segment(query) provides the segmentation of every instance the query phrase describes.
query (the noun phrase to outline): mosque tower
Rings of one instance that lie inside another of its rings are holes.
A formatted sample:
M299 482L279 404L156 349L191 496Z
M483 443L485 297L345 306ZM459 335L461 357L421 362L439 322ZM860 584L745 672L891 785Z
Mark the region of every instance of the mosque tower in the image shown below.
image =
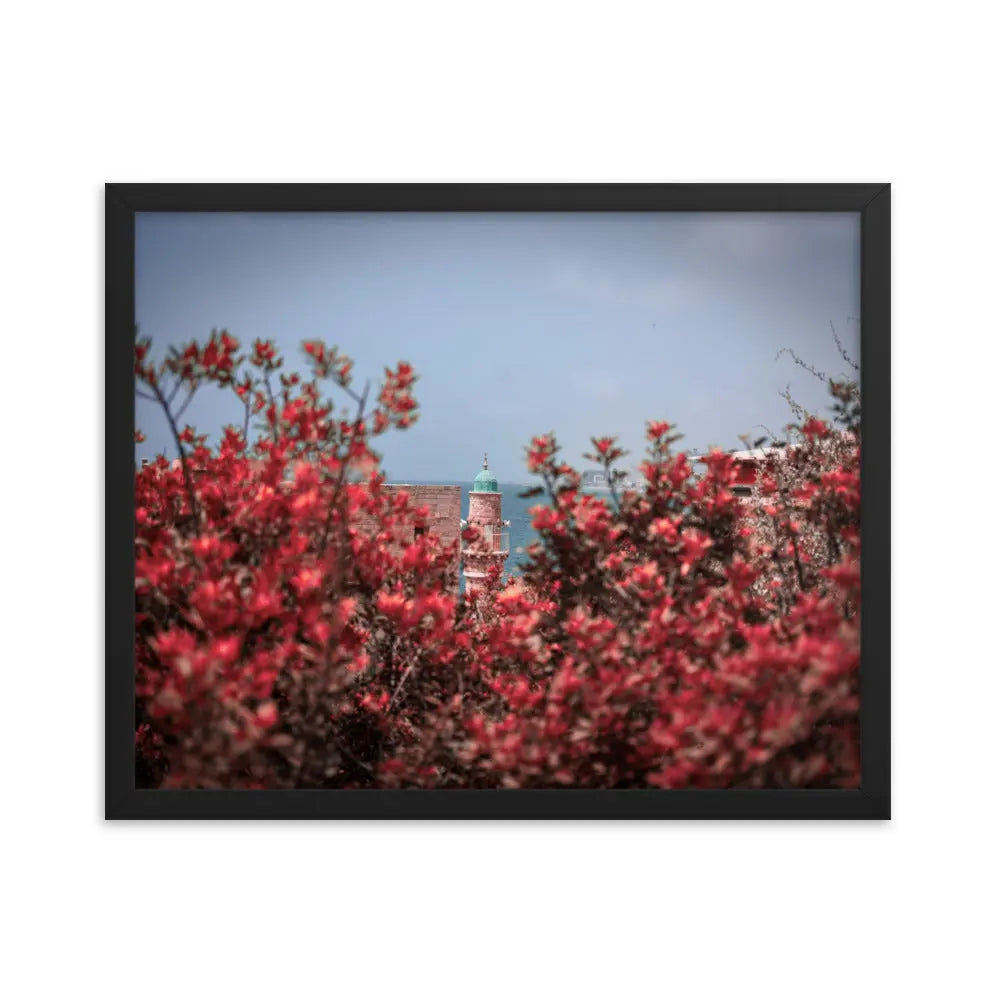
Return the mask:
M491 568L497 565L502 569L509 552L509 521L502 521L502 494L499 490L496 478L489 470L487 457L484 453L483 469L476 475L469 497L468 517L463 526L477 529L481 537L479 541L466 546L462 551L464 577L467 597L472 598L483 589L488 574Z

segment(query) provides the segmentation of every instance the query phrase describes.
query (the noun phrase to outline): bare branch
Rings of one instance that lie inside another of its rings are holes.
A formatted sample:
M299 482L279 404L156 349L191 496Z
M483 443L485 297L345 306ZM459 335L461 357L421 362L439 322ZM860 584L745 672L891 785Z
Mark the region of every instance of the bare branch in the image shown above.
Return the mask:
M834 325L831 320L831 329L836 345L841 356L846 363L851 366L855 372L859 372L859 365L850 355L844 347L841 341Z
M275 411L275 416L271 427L274 443L277 444L279 440L279 436L277 422L277 410L272 390L270 384L269 375L265 375L264 382L267 392L270 405Z
M197 501L190 470L177 427L177 423L161 390L157 380L152 385L158 401L163 409L168 422L178 451L189 502L196 522L200 523L200 510Z
M181 417L193 398L196 392L198 387L194 386L190 391L186 399L176 413L175 418L179 421Z

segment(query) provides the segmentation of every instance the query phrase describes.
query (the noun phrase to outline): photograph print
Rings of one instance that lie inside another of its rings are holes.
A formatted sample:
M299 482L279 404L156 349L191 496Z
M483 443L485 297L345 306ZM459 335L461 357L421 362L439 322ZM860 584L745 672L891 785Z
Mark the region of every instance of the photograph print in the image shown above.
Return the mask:
M861 512L863 243L861 211L140 211L134 212L134 789L144 792L490 792L492 801L524 791L641 793L726 792L857 793L862 784Z

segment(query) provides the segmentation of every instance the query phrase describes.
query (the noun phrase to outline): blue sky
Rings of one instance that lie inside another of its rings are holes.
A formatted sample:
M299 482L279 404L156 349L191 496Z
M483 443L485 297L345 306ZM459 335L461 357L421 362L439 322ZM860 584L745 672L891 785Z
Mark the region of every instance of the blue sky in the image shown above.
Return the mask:
M590 435L617 434L631 453L626 466L641 460L645 420L670 419L685 436L682 446L698 452L709 444L740 448L740 433L762 434L759 423L778 431L792 416L779 393L790 382L793 396L820 413L828 406L824 387L776 352L787 346L833 376L846 371L830 332L831 322L854 357L859 355L860 225L857 214L664 214L352 213L208 214L140 213L136 225L136 313L141 335L152 337L154 358L161 358L167 345L207 336L212 327L226 328L247 347L255 337L275 338L289 366L302 368L300 342L320 337L355 358L358 378L379 378L385 365L407 359L421 376L415 391L422 413L414 428L377 439L392 480L471 479L488 450L491 467L502 481L527 481L523 449L533 435L555 430L567 459L581 468ZM242 412L232 395L207 387L196 396L183 419L213 436L226 423L242 423ZM174 452L165 421L154 405L137 399L137 425L148 435L137 456Z

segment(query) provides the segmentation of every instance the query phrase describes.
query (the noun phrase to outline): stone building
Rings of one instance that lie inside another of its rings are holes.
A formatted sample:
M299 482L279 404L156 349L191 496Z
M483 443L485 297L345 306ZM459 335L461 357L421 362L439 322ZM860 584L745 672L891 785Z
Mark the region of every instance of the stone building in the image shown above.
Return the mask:
M427 485L395 483L383 485L382 489L389 492L406 491L415 506L428 508L429 513L427 530L441 539L446 546L459 540L461 529L461 487L457 485ZM405 547L413 542L419 529L406 527L395 540L396 544ZM458 587L460 567L460 556L456 553L453 570L454 586Z
M406 491L416 506L427 507L429 514L427 530L437 536L447 545L458 540L463 529L470 526L479 532L479 540L464 545L456 557L454 569L455 586L458 586L460 571L464 578L466 594L471 598L481 591L490 570L497 565L502 569L509 554L509 521L502 520L502 495L495 477L488 467L488 458L484 456L483 469L476 475L469 497L468 517L464 521L461 516L462 499L460 485L424 485L400 483L384 484L383 489L389 491ZM415 538L414 529L406 529L395 541L400 547L410 544Z

